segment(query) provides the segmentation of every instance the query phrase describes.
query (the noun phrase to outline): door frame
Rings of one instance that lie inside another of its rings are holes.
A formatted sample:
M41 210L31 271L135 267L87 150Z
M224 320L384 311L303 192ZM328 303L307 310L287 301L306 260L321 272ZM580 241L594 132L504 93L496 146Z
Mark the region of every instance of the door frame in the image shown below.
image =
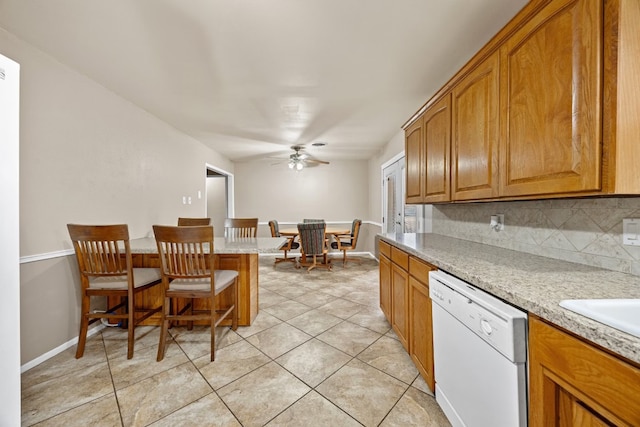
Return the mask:
M0 333L0 339L5 349L0 356L0 374L5 385L0 390L0 408L0 425L19 425L21 413L20 323L20 240L19 233L20 227L19 204L19 140L20 64L0 54L0 128L0 189L3 200L3 208L0 214L0 236L0 269L3 273L3 282L0 286L3 291L3 297L0 301L0 321L5 326Z
M385 218L387 204L385 188L385 176L384 172L386 168L397 162L405 157L405 151L403 150L385 162L381 164L381 216L382 232L386 233L387 228L387 224ZM401 211L403 208L404 202L401 205ZM403 180L405 180L405 177L399 177ZM404 195L402 197L404 200ZM403 186L404 189L404 183Z
M226 183L227 201L227 217L232 218L234 217L235 208L234 195L234 175L231 173L225 170L207 163L205 165L206 168L205 173L205 180L207 179L206 170L210 170L215 172L221 175L225 176ZM205 215L208 215L207 208L207 203L205 202ZM208 194L205 194L205 201L208 201ZM206 190L206 184L205 187Z

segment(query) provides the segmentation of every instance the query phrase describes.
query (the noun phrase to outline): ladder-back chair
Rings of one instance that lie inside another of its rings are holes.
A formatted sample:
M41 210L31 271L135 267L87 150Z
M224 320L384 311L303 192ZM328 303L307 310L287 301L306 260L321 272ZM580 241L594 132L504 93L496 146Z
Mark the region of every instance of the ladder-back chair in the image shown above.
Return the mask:
M127 358L132 359L134 351L135 326L150 316L160 311L161 306L147 310L136 308L136 295L146 289L161 283L160 269L154 268L133 268L130 250L128 228L127 224L115 225L88 225L68 224L67 228L74 247L80 274L81 296L81 316L76 359L83 356L87 333L89 325L100 319L125 321L128 329L128 343ZM119 302L103 312L91 312L91 298L96 296L109 297L116 297ZM140 312L144 314L139 318L136 314Z
M257 237L258 218L226 218L224 223L225 233L225 238L244 238Z
M238 272L231 270L215 270L214 265L214 243L212 226L175 227L154 225L153 228L161 263L162 285L162 300L163 306L160 338L157 357L158 362L162 360L164 356L167 332L171 322L175 320L185 320L191 323L195 320L208 320L211 331L211 361L215 361L215 327L228 316L231 315L232 329L236 331L238 324ZM227 289L232 293L231 298L232 303L226 307L218 308L216 296ZM171 308L177 298L185 299L189 302L175 315ZM194 310L194 299L208 299L208 310Z
M179 217L178 220L178 226L206 226L211 225L211 219L209 218L197 218L183 217Z

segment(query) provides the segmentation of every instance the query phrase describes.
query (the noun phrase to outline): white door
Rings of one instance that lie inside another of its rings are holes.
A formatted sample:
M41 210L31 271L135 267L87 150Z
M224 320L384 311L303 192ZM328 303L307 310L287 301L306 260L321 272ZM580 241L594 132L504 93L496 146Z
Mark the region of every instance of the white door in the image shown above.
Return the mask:
M0 375L3 385L0 389L0 425L13 426L20 425L21 406L20 369L20 321L19 228L19 65L0 54L0 195L2 199L0 214L0 269L3 276L0 286L3 296L0 300L0 324L4 325L0 330L0 341L4 350L0 354Z
M384 167L382 175L383 177L383 233L415 233L424 231L424 205L405 204L406 181L405 172L405 158L403 157L391 164Z

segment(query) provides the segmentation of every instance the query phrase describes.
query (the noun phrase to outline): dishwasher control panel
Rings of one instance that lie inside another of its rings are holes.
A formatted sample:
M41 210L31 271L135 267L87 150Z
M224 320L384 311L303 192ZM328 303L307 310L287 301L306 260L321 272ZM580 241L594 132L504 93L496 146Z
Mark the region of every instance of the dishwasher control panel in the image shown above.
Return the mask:
M526 346L527 314L509 305L495 297L455 277L441 271L431 271L430 276L430 296L434 304L438 304L460 322L510 360L515 363L526 362L527 355Z

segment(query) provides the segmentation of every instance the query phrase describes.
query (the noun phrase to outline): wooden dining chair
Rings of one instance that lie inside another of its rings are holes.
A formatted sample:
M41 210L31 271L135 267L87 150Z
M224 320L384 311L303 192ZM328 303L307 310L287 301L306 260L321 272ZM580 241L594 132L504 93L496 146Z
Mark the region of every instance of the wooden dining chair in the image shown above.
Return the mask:
M300 244L297 242L295 242L295 236L288 238L286 244L280 248L284 253L284 257L277 257L276 256L274 266L281 262L289 261L295 263L297 258L293 257L287 256L287 253L292 250L299 248ZM279 226L277 220L270 220L269 224L272 237L282 237L279 231Z
M81 317L76 358L82 358L84 351L88 326L101 319L125 321L128 331L128 343L127 358L132 359L134 351L135 326L150 316L160 311L161 307L149 309L140 309L136 297L140 292L161 283L161 274L158 268L133 268L129 242L128 226L124 224L116 225L88 225L68 224L67 228L74 247L80 274L81 296ZM108 308L103 312L91 312L91 297L115 297L117 304Z
M209 218L203 218L179 217L178 220L178 226L206 226L211 225L211 219Z
M358 258L351 257L347 257L347 251L351 251L356 249L357 242L360 228L362 221L359 219L355 219L352 223L351 233L346 235L335 235L335 241L331 242L331 248L336 249L343 251L343 266L345 266L348 259L354 261L358 262L362 261Z
M325 220L323 219L303 219L303 223L325 223Z
M331 261L327 257L328 251L326 242L326 224L323 222L313 222L309 223L300 223L297 225L301 247L304 254L305 260L301 261L297 266L299 268L302 266L308 267L308 272L317 267L324 267L331 271L332 267ZM320 257L321 261L319 263L317 258ZM309 262L311 256L313 261Z
M242 238L257 237L258 218L226 218L224 223L225 233L225 238Z
M215 328L230 315L233 331L238 328L238 272L231 270L215 270L214 265L214 243L212 226L175 227L154 225L153 229L160 257L162 281L162 305L161 330L157 358L160 362L164 356L167 332L173 320L184 320L190 322L197 320L206 320L210 323L211 341L211 361L215 361ZM226 307L219 308L216 296L228 289L231 303ZM194 308L194 299L207 300L209 309L198 310ZM177 299L184 299L188 301L180 310L172 310L172 305L177 305Z

